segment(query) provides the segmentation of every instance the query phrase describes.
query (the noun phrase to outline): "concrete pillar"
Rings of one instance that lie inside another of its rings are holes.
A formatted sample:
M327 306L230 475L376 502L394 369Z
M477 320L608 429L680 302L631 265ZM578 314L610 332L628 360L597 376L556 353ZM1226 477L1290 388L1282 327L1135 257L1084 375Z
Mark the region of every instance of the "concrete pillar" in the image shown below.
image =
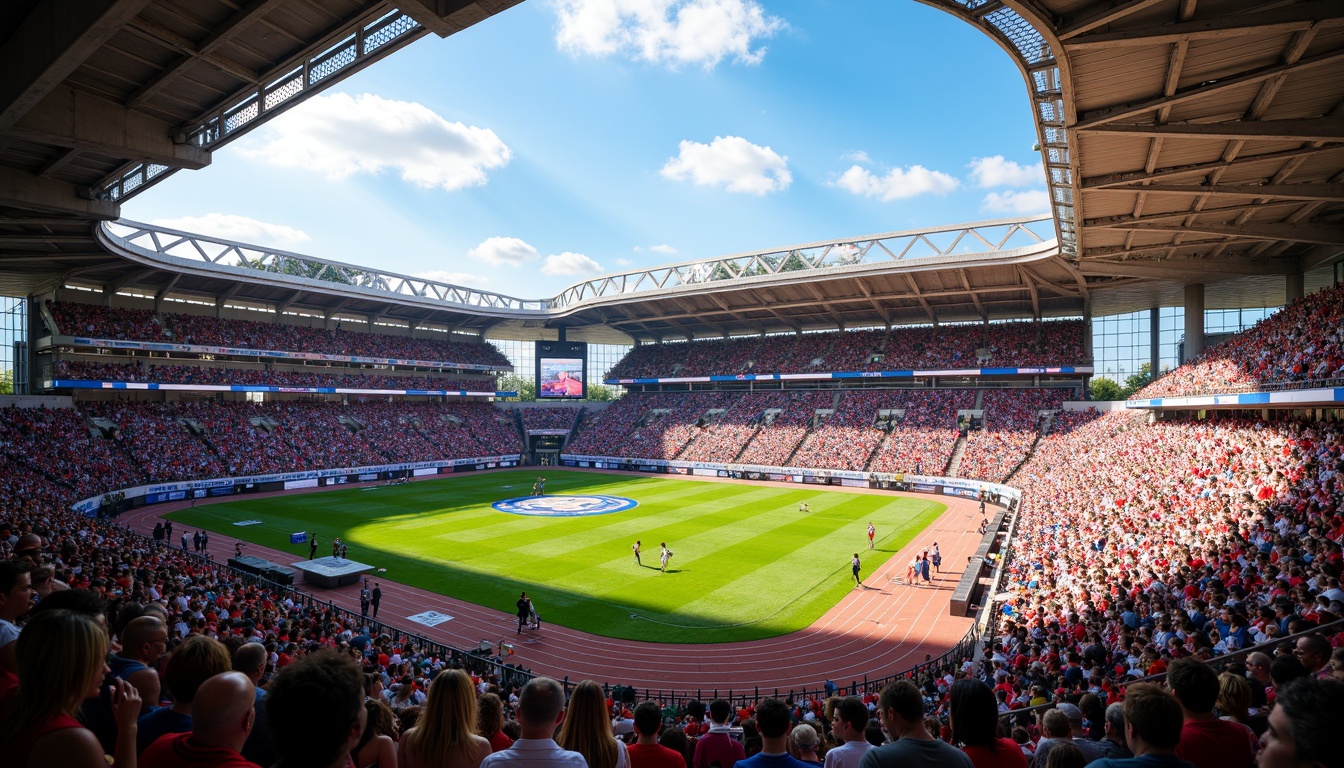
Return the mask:
M1204 347L1204 325L1205 297L1204 284L1197 283L1184 286L1184 324L1185 332L1184 357L1182 362L1192 360L1202 354Z
M1152 377L1156 378L1161 370L1161 356L1160 333L1161 326L1160 317L1160 308L1154 306L1150 311L1150 369Z
M567 341L567 327L564 325L558 325L557 328L557 335L558 333L557 341L562 342Z
M1084 362L1091 364L1094 362L1094 355L1093 322L1089 310L1084 316L1083 342Z
M1294 272L1286 275L1286 304L1290 304L1304 297L1305 289L1305 277L1303 272Z

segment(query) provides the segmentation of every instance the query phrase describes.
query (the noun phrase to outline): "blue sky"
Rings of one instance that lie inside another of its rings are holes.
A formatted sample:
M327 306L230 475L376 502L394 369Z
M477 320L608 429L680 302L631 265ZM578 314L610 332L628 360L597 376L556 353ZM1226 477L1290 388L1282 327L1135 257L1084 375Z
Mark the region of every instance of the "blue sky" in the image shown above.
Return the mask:
M124 204L123 216L530 298L548 297L589 276L762 248L1045 211L1044 179L1023 78L999 47L964 22L909 0L790 0L530 0L448 39L428 36L220 150L206 170L182 172Z

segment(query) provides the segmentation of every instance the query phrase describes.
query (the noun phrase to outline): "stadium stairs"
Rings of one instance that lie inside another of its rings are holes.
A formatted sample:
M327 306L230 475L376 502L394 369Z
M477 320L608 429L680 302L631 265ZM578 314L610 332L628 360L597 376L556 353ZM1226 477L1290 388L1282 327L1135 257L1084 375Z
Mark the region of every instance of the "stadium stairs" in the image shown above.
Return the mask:
M958 437L948 462L943 472L944 477L958 477L959 465L967 444L967 433L961 433ZM979 399L977 399L977 404L979 403Z

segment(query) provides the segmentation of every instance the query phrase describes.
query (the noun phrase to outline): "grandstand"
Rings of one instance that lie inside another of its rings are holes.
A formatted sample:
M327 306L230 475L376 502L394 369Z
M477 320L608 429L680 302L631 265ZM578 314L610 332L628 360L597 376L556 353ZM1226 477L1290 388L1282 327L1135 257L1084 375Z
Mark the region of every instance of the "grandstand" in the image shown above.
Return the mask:
M1031 706L1036 686L1072 698L1091 687L1110 692L1191 653L1212 659L1324 626L1335 646L1344 645L1344 427L1344 256L1338 104L1344 101L1344 40L1337 10L1310 2L1290 13L1222 13L1224 3L1044 3L1036 16L1000 3L927 1L990 34L1027 78L1051 192L1053 217L1021 217L809 243L597 278L543 299L525 299L119 219L119 204L140 189L209 162L209 151L251 130L238 108L268 97L278 112L327 86L306 79L291 88L225 79L226 100L199 95L178 75L209 63L118 64L116 32L142 16L132 8L115 24L31 17L57 31L31 52L0 48L0 63L37 57L0 91L0 289L24 301L13 396L0 396L0 501L8 531L40 533L55 579L102 593L116 607L158 594L176 627L314 646L339 646L342 632L359 626L357 588L310 594L240 574L224 564L234 540L222 531L200 557L152 537L161 514L222 495L322 492L327 486L540 465L916 495L948 503L946 515L874 574L888 585L918 551L939 540L948 566L935 589L856 591L811 628L763 644L641 645L555 628L544 643L495 643L509 612L437 595L458 617L446 626L406 621L430 596L388 581L388 612L375 626L409 658L448 658L513 683L537 672L636 687L669 705L733 690L739 703L775 689L820 701L825 680L870 697L884 681L913 674L945 710L943 674L1002 671L1010 707ZM249 3L210 46L265 57L263 72L369 66L424 34L452 35L514 3L410 3L402 9L353 0L333 5L329 20L289 13L282 44L268 40ZM603 380L623 393L615 402L515 403L498 382L514 371L503 342L629 346ZM120 145L38 132L52 94L112 88L89 74L102 68L119 74L108 104L136 118ZM1159 375L1127 401L1090 400L1109 320L1137 313L1151 324L1144 356ZM1277 307L1267 318L1205 349L1208 311ZM1181 358L1163 370L1161 309L1182 310ZM201 18L173 34L187 41L221 24ZM325 59L345 37L362 41L348 58ZM980 500L990 503L983 535L974 529ZM1149 67L1152 83L1113 74ZM225 611L198 604L210 592Z

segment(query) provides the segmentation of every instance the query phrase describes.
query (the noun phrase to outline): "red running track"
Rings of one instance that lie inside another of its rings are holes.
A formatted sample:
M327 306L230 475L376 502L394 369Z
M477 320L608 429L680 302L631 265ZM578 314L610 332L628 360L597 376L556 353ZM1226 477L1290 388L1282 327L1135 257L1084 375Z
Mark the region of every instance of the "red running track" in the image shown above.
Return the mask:
M378 619L392 626L457 648L475 648L481 641L514 643L515 655L510 661L543 674L654 689L704 690L817 688L828 679L842 685L897 673L923 661L926 655L939 656L962 640L973 619L948 615L950 596L979 543L977 502L941 495L937 499L949 509L875 572L861 573L864 581L810 627L781 636L752 642L689 644L649 643L608 638L552 625L518 635L512 606L503 612L377 577L384 591ZM904 585L905 569L913 556L937 541L947 570L932 574L932 585ZM162 514L184 508L185 502L141 508L123 516L121 523L148 535ZM335 589L311 589L314 596L358 613L358 583ZM208 551L221 564L232 556L237 539L212 531ZM286 565L296 559L294 553L249 544L247 553ZM449 615L452 620L431 628L405 619L430 609ZM866 525L855 528L856 543L866 545ZM846 492L887 493L882 491L847 488ZM186 527L178 523L173 533L176 539ZM838 577L850 579L848 567ZM325 492L321 489L283 493Z

